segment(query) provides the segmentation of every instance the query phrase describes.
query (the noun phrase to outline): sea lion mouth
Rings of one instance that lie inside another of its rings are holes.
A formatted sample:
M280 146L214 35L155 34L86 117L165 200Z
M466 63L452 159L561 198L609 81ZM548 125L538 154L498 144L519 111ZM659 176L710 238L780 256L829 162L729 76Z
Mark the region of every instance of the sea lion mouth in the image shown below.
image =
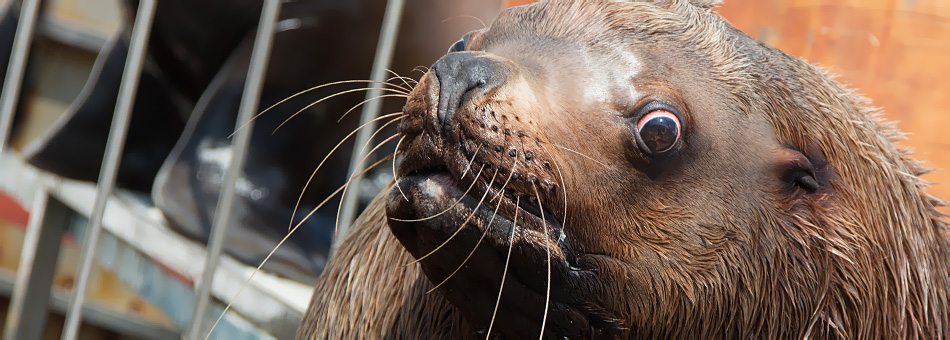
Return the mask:
M583 336L593 329L607 328L608 318L590 317L590 309L598 309L584 304L572 287L591 286L580 282L591 280L595 274L570 264L570 259L576 259L566 247L562 226L553 212L540 204L535 193L525 193L510 187L511 173L502 175L493 170L489 173L479 165L470 165L463 155L455 155L433 148L415 148L411 141L399 168L396 188L391 191L387 207L390 229L403 245L419 262L432 283L477 324L487 328L492 323L503 333L520 337L536 336L548 307L547 328L549 333ZM492 321L503 275L506 281L494 323ZM417 143L428 139L418 136Z
M427 184L427 198L418 197L414 198L440 203L435 205L448 205L429 216L414 216L410 218L392 218L400 222L420 222L434 216L439 215L456 205L472 214L480 212L490 214L496 221L488 220L492 225L487 228L488 233L500 232L494 227L495 221L511 223L517 215L517 227L527 229L523 231L551 239L552 245L565 237L560 224L553 212L540 204L537 196L530 196L503 186L505 178L496 175L494 180L482 178L475 180L461 181L453 176L445 167L437 166L414 171L399 178L399 192L403 187L417 185L422 182L431 181L442 188L437 192L431 189L433 184ZM457 192L458 197L445 197L438 194L450 187ZM407 197L401 199L408 200L414 199ZM499 246L508 246L508 244L500 244Z
M409 147L405 154L397 176L397 190L401 191L403 187L431 179L435 183L458 190L461 195L448 202L441 202L444 197L417 197L417 199L448 204L441 210L429 213L439 216L456 204L474 215L478 211L492 214L486 224L504 220L508 224L517 217L517 225L535 236L536 240L540 242L544 239L550 239L552 247L565 237L557 214L542 203L545 198L539 192L526 192L511 185L515 174L491 169L491 165L479 164L474 157L468 157L462 153L456 154L429 149L420 150ZM421 215L403 219L395 218L403 222L417 222L431 216ZM487 226L481 230L492 234L498 231L493 226ZM461 225L469 217L454 223ZM496 246L507 247L507 242ZM528 183L527 187L532 188L533 184ZM462 199L464 195L470 199ZM404 197L406 201L412 198Z
M481 180L466 194L467 185L439 167L427 167L400 177L398 183L402 189L392 189L387 207L390 228L403 245L419 262L432 284L440 287L440 291L477 325L486 328L493 323L497 332L517 338L536 336L541 327L547 306L547 332L585 338L593 330L605 329L613 320L590 316L590 307L579 300L575 294L564 294L563 290L572 291L591 275L568 264L565 253L544 235L522 225L530 223L543 223L551 227L558 224L546 215L543 220L508 198L499 198L500 203L479 204L484 194L473 193ZM517 223L500 211L505 209L517 209ZM549 267L552 274L550 280L545 274ZM488 197L498 191L490 189ZM505 282L504 288L500 289L503 278Z

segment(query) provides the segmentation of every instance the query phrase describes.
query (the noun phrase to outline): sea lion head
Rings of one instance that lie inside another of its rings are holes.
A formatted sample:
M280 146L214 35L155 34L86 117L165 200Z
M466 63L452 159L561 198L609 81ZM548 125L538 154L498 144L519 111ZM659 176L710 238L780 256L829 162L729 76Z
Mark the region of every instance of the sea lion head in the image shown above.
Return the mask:
M541 331L557 336L735 336L788 337L877 334L930 336L947 333L947 246L944 227L933 207L936 200L921 192L920 167L892 144L893 130L878 124L863 101L816 68L742 34L721 20L705 2L550 1L505 10L486 28L468 34L426 72L408 99L399 127L401 164L386 207L392 232L420 263L426 276L474 325L513 337L537 336Z

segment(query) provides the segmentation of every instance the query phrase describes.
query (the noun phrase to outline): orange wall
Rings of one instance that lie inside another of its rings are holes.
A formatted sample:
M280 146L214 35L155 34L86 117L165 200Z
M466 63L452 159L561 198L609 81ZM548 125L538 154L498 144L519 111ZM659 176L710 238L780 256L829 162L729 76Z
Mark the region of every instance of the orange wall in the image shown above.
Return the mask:
M506 8L514 6L522 5L532 3L536 1L532 0L506 0L504 6Z

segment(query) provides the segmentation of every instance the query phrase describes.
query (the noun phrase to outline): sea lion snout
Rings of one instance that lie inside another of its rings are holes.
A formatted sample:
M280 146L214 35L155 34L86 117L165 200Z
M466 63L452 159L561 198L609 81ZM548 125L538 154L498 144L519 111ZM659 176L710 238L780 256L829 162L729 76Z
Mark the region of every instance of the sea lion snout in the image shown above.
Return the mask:
M449 129L456 113L465 101L476 100L483 97L494 89L498 88L503 82L505 75L504 67L499 63L484 56L484 53L476 52L457 52L448 54L436 62L431 69L437 79L439 98L436 114L436 123L444 131Z
M405 137L402 147L406 164L400 168L403 175L421 168L443 167L466 186L474 179L500 188L504 182L512 195L525 197L525 202L539 197L541 201L553 203L548 208L560 215L561 202L557 202L560 182L553 165L557 162L543 145L549 141L546 132L539 124L546 112L539 104L531 85L525 78L525 68L519 63L490 52L468 51L449 53L433 64L410 96L404 109L406 115L398 128Z
M402 160L398 168L395 187L388 197L386 208L387 222L392 234L415 259L432 282L453 302L461 305L479 326L487 328L494 317L497 293L504 272L510 270L505 280L519 287L507 287L511 295L498 302L498 332L517 338L530 337L540 329L550 301L549 319L561 320L549 326L555 333L583 337L596 325L597 330L611 328L607 311L588 317L589 310L602 310L594 305L574 306L575 297L563 291L575 291L575 283L590 280L591 273L570 266L563 223L566 209L565 184L558 166L564 162L549 150L563 131L562 116L542 84L550 78L539 61L532 58L521 58L505 49L483 51L450 52L432 65L410 94L398 128L402 136L397 152ZM552 279L535 274L547 270L552 271ZM554 288L548 286L555 281L571 282Z

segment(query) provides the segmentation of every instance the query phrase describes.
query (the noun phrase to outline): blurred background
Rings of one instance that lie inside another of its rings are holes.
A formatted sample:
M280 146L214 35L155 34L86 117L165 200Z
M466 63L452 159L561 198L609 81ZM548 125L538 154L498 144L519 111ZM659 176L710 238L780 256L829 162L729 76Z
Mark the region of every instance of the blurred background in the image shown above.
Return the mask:
M69 323L65 316L84 257L91 259L85 296L77 339L180 338L196 325L202 336L255 269L294 224L301 225L243 290L212 336L218 339L292 338L309 300L311 286L331 253L334 231L350 222L335 220L342 200L337 195L309 219L302 217L347 182L355 154L380 146L361 166L382 161L396 145L390 120L382 118L370 132L380 131L354 150L354 136L340 146L316 175L311 172L339 142L369 118L400 111L402 88L407 88L464 33L484 27L501 9L534 1L512 0L347 0L285 0L280 3L257 112L281 103L256 119L246 148L232 138L250 72L257 29L264 5L262 0L157 0L128 127L115 176L115 190L107 190L101 225L104 231L93 243L86 236L96 211L97 181L100 175L126 63L136 57L132 28L138 11L154 2L131 0L48 0L39 2L38 17L20 83L5 68L6 84L21 84L15 95L5 92L13 117L7 147L0 152L0 312L4 339L58 338ZM950 198L950 137L950 118L941 111L950 104L950 62L943 61L950 52L950 3L938 0L728 0L716 10L732 24L752 36L823 67L872 100L910 136L903 144L937 170L923 178L935 184L929 192ZM0 63L6 65L16 53L14 39L31 1L0 1ZM357 211L392 179L390 163L385 161L346 192ZM208 247L221 193L231 184L234 194L220 261L204 262L217 256ZM246 151L246 161L234 183L225 180L233 154ZM386 91L366 95L373 82L334 82L371 79L374 70L383 71ZM198 288L208 277L208 309L194 307L204 293ZM364 102L380 101L379 109L362 112ZM335 84L304 92L285 103L281 100L322 84Z

